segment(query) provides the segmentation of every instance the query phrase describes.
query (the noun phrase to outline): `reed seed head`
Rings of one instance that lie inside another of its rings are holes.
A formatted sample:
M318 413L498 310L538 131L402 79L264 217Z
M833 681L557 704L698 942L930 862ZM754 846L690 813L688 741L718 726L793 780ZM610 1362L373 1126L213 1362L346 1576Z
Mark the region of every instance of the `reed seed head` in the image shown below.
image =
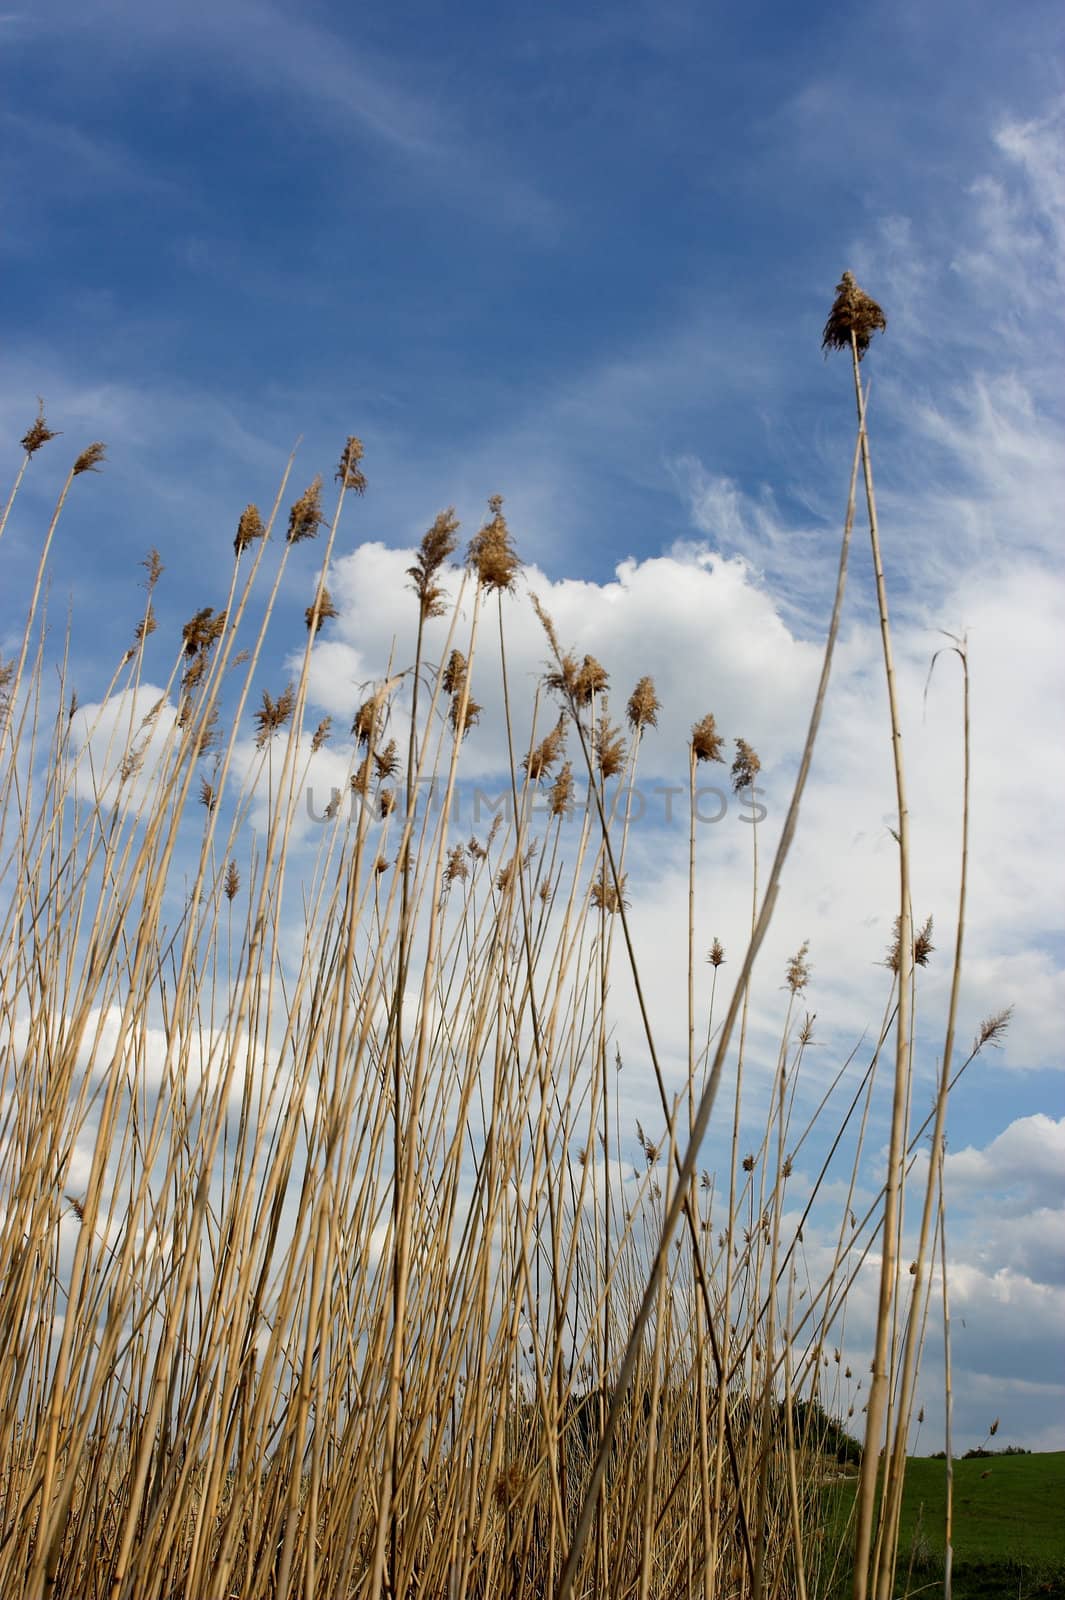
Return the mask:
M274 733L280 730L291 718L295 705L295 691L290 683L275 701L267 691L263 690L261 707L253 714L258 731L256 739L256 748L262 749Z
M523 766L531 781L537 781L546 776L559 759L563 751L566 722L564 714L559 717L556 727L545 738L523 761Z
M997 1048L1012 1018L1013 1007L1010 1006L987 1018L981 1023L974 1040L973 1053L989 1044Z
M524 863L519 856L516 854L500 866L496 874L495 883L497 890L502 893L509 889L515 879L515 875Z
M393 738L384 749L376 752L374 756L374 763L378 779L383 781L395 777L399 769L399 757L396 743Z
M715 937L707 957L707 961L716 969L725 962L725 951L719 939Z
M518 1463L512 1463L497 1474L493 1490L494 1498L499 1509L506 1509L521 1498L526 1482L526 1475Z
M575 687L575 698L578 704L584 706L589 705L595 695L604 693L608 689L609 679L607 672L595 658L586 654L578 674Z
M630 727L634 733L648 727L656 727L658 714L661 704L656 693L653 679L647 675L639 679L630 697L627 708L627 715Z
M929 916L921 928L914 931L913 954L913 964L927 968L931 954L936 950L932 942L933 918ZM901 919L896 917L894 923L893 939L883 964L897 976L900 968L901 934Z
M239 890L240 884L239 871L235 862L231 860L227 866L224 882L224 892L228 901L232 902Z
M443 674L442 685L444 691L450 695L460 694L465 683L468 669L467 659L459 649L453 649L450 654Z
M886 330L886 318L880 306L861 289L850 272L845 270L837 287L836 296L823 332L822 350L850 349L853 335L859 362L868 349L874 332Z
M612 725L605 711L600 717L594 740L597 763L601 777L605 782L622 771L624 765L626 750L625 742L618 727Z
M499 592L512 590L519 570L522 564L512 546L510 532L502 511L503 496L493 494L488 501L490 516L470 543L468 553L468 563L476 572L479 583L487 589Z
M321 503L322 481L319 474L299 498L295 501L290 509L287 536L288 543L293 544L316 536L319 527L325 524Z
M562 653L553 621L543 606L537 595L530 593L530 598L534 611L544 630L554 653L556 657L561 657Z
M198 758L212 750L218 748L221 743L221 731L219 723L219 708L217 704L211 704L201 722L192 742L193 753Z
M234 551L238 555L251 544L264 536L265 528L258 508L253 504L248 504L241 514L234 539Z
M317 602L317 606L314 602L305 610L305 621L309 632L313 627L315 634L319 632L324 622L337 617L339 613L327 588L323 588Z
M731 772L733 791L738 794L744 789L753 785L757 776L761 769L761 762L754 750L744 739L736 738L737 753L732 765Z
M577 682L581 670L574 655L569 651L559 654L557 667L550 670L545 676L545 684L551 690L561 694L570 703L575 702Z
M419 599L420 613L423 621L443 615L445 610L445 591L436 581L439 571L455 550L457 543L456 533L460 525L452 507L438 514L433 524L423 537L414 564L406 570L412 581L411 586Z
M208 606L200 609L183 627L182 632L184 650L186 657L205 656L224 632L228 613L223 611L216 614L213 607Z
M157 630L157 621L150 601L144 616L136 626L134 636L135 645L139 647L149 636Z
M59 435L54 431L48 428L44 415L43 404L43 398L39 396L37 417L20 441L22 447L26 455L32 457L43 445Z
M457 880L467 880L469 871L466 859L466 849L460 845L455 845L449 852L443 875L444 886L449 887Z
M332 722L331 717L325 717L318 725L314 731L311 741L311 754L318 752L330 737Z
M145 569L146 575L143 586L150 594L158 582L165 568L158 550L152 546L139 564Z
M809 943L807 939L802 945L797 953L790 959L786 971L786 985L794 995L805 989L809 980L811 969L808 960Z
M551 816L557 818L566 814L572 809L574 789L572 763L565 761L548 794L549 809Z
M709 713L692 727L691 746L696 762L711 761L721 762L724 758L721 753L724 741L722 736L718 734L714 715Z
M351 733L358 745L369 749L378 717L379 706L376 697L370 697L361 704L356 713L351 728Z
M106 445L102 442L98 441L89 445L76 459L73 469L73 477L86 472L94 472L99 470L100 466L106 459Z
M452 698L449 716L450 723L455 734L465 738L473 726L479 722L483 707L471 695L467 694L464 708L461 694L457 694Z
M628 909L630 903L625 894L627 875L622 874L616 886L605 863L601 875L593 881L591 888L591 903L596 909L608 914L616 914L623 908Z
M345 490L354 492L360 495L365 493L367 485L365 477L359 466L364 453L364 448L360 439L355 436L349 436L346 441L335 476L336 481L340 482Z

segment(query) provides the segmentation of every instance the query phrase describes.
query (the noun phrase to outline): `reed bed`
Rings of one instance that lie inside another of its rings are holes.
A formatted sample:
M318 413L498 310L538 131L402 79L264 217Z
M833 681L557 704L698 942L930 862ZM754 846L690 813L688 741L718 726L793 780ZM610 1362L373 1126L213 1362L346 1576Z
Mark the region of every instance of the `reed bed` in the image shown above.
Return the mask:
M503 597L522 588L521 566L499 497L463 553L453 511L436 517L410 567L410 635L342 730L313 721L308 689L315 639L336 611L326 583L344 503L366 490L359 439L346 439L328 511L320 478L293 497L288 464L272 508L239 516L227 588L167 645L152 606L163 564L148 554L142 621L86 724L76 709L68 647L53 653L44 607L50 548L75 479L106 464L99 443L77 456L46 532L18 649L3 669L0 752L0 1593L12 1600L287 1600L291 1597L788 1596L895 1593L900 1487L935 1252L943 1247L940 1159L957 999L954 989L916 1261L900 1268L904 1193L927 1122L911 1116L912 991L922 950L910 923L904 790L894 697L891 733L899 754L900 923L882 1024L866 1059L845 1061L812 1116L795 1092L811 1037L805 948L791 961L775 1058L749 1059L750 978L794 830L842 613L859 468L863 467L890 680L890 642L859 361L883 315L845 278L825 339L852 352L859 423L825 666L790 812L763 884L753 852L751 945L718 996L723 950L694 947L698 860L692 822L688 927L676 935L689 975L687 1079L670 1088L634 952L625 871L642 740L661 709L651 680L615 687L601 663L571 653L540 604L546 661L531 727L512 722ZM882 1288L855 1528L825 1521L825 1485L850 1454L840 1348L851 1286L878 1263ZM479 837L457 829L465 737L479 717L478 684L502 674L508 807ZM324 552L292 680L263 687L277 654L277 601L294 546L315 537ZM658 1121L632 1129L611 1015L612 982L635 985ZM883 1059L893 1111L890 1161L878 1200L860 1217L852 1210ZM294 847L310 760L329 741L347 763L313 853ZM827 1182L842 1178L850 1193L828 1245L809 1251L803 1232ZM727 754L712 714L694 705L688 771ZM744 1082L772 1083L759 1144L739 1146ZM699 1151L714 1108L732 1140L720 1171L702 1170ZM801 1151L827 1152L798 1209L787 1188ZM5 521L33 457L55 437L41 413L29 431ZM730 773L738 794L754 783L760 758L741 738ZM994 1041L1002 1016L983 1025L974 1049ZM444 576L464 553L457 600Z

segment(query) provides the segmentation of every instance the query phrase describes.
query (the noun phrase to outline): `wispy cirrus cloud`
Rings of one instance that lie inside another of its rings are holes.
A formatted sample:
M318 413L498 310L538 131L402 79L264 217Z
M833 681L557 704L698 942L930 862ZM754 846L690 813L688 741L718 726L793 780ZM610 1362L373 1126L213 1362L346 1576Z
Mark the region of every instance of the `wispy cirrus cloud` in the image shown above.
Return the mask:
M347 213L373 178L373 161L385 155L395 158L410 177L450 195L453 201L533 236L552 237L559 226L556 208L529 174L515 167L496 146L476 138L465 128L455 100L423 66L391 57L363 37L356 44L339 18L331 25L265 0L237 0L223 7L196 3L178 13L111 0L95 10L91 19L73 10L37 22L45 36L61 27L64 38L86 37L97 59L120 53L126 74L165 63L170 73L178 61L184 73L213 82L224 79L229 93L240 90L259 101L281 97L295 126L328 128L334 135L351 135L358 143L336 148L330 191L339 213Z

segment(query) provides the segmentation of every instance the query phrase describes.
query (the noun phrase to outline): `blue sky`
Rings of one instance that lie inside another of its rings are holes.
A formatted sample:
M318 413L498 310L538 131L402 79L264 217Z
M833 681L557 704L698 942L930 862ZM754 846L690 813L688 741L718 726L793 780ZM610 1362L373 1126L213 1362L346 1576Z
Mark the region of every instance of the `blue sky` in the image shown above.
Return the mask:
M1029 1194L1017 1152L1061 1137L1063 964L1060 793L1061 613L1062 87L1055 13L1049 5L712 6L683 3L516 8L400 4L366 11L222 1L216 4L12 7L0 17L4 318L0 419L11 474L38 392L65 437L35 464L5 545L6 583L18 595L69 448L107 440L106 478L81 483L56 551L55 595L78 594L74 657L90 682L126 645L138 613L137 560L155 544L169 566L157 606L175 629L194 607L223 599L234 522L248 499L268 505L289 448L302 435L297 479L330 470L347 433L363 436L371 493L346 516L337 586L343 613L322 639L321 703L385 666L393 614L374 594L441 507L453 502L470 533L490 492L503 492L516 540L568 634L620 673L639 649L675 697L675 750L703 705L683 698L696 681L730 734L746 733L764 753L770 795L783 794L806 704L808 644L822 633L849 462L853 399L844 365L821 360L819 336L840 270L850 265L888 310L889 331L870 356L874 444L912 746L921 902L949 924L956 815L956 704L925 706L922 687L939 628L969 629L977 704L976 866L967 1025L1012 1000L1016 1030L953 1116L952 1139L971 1183L973 1303L1046 1319L1065 1311L1065 1203L1049 1169ZM808 934L841 1029L872 1018L866 979L890 931L889 784L867 569L856 576L826 740L772 960ZM1023 1389L1028 1359L999 1339L1001 1371L1016 1387L1018 1432L1045 1441L1065 1427L1065 1375L1044 1350L1036 1396ZM996 1180L1045 1244L1042 1267L1016 1268L1019 1232L988 1246L976 1200ZM311 552L294 562L282 615L298 620L314 576ZM644 925L649 948L671 911L669 871ZM516 644L534 671L543 644L518 620ZM859 977L827 977L856 949Z

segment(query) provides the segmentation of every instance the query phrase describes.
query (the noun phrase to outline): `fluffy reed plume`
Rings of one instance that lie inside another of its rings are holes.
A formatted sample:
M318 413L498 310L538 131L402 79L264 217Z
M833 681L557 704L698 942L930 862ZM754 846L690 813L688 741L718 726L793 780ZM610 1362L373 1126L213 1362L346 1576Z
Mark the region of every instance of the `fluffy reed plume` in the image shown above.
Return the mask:
M809 979L811 970L808 961L809 941L804 941L798 952L790 958L786 971L786 984L793 996L805 989Z
M595 731L594 744L596 762L601 778L606 781L614 777L623 770L626 751L625 741L618 726L612 725L605 711L600 717Z
M248 504L240 515L234 540L234 551L238 556L253 543L264 536L265 528L258 508L253 504Z
M661 708L652 678L644 675L638 681L628 701L627 716L630 728L634 732L642 731L645 727L656 727L658 714Z
M972 1052L974 1054L986 1045L991 1045L996 1048L1000 1046L1002 1037L1006 1031L1012 1018L1013 1007L1009 1006L983 1020L975 1036Z
M375 730L379 724L381 709L379 701L374 695L361 703L355 714L350 731L357 745L368 750L374 737Z
M558 665L545 674L545 684L551 690L560 694L567 705L575 709L587 708L597 695L605 693L609 686L609 676L600 662L588 653L579 664L573 653L567 651L558 656Z
M716 969L720 967L726 961L724 948L719 939L715 937L706 959L708 963Z
M530 601L534 611L543 628L556 659L563 655L553 621L536 594L530 592Z
M322 490L322 481L319 474L290 508L287 535L287 543L293 544L315 537L319 528L324 525L326 520L322 510L321 498Z
M38 410L36 418L20 441L23 451L27 457L32 457L43 445L59 435L56 431L51 430L47 425L44 414L43 398L38 397Z
M523 761L522 765L531 782L536 782L547 776L561 757L564 747L566 719L563 713L553 729L533 750Z
M106 459L106 447L104 443L98 441L91 444L77 457L72 470L73 477L88 472L98 472L101 465Z
M491 495L488 501L490 516L471 541L468 550L467 564L476 572L479 583L490 591L502 592L512 590L519 570L522 564L514 551L509 530L502 510L503 496Z
M189 621L183 625L182 632L183 647L186 657L206 656L224 632L228 614L224 611L216 613L213 607L207 606L197 611Z
M450 653L442 677L442 686L445 692L452 696L460 695L465 685L467 674L467 661L465 656L459 649L453 649Z
M335 475L335 480L340 483L345 490L361 495L365 493L367 486L367 481L359 465L364 455L364 446L357 436L348 436Z
M145 569L146 576L142 584L149 594L154 590L165 568L158 550L152 546L139 564Z
M914 931L913 939L912 958L913 964L926 968L935 947L932 942L933 918L929 916L921 928ZM894 923L893 938L883 964L897 976L900 966L901 919L897 917Z
M446 863L443 874L443 883L445 888L450 887L454 882L467 880L469 873L466 848L461 845L455 845L449 849Z
M445 590L437 581L439 573L457 546L457 532L460 525L452 507L437 515L432 525L423 537L414 564L406 570L412 581L411 586L418 597L421 617L426 620L444 615Z
M825 351L850 349L853 336L860 361L868 349L874 332L886 330L886 318L880 306L861 289L850 272L845 270L837 287L837 293L823 332L822 347Z
M483 708L468 691L468 663L464 654L458 649L452 649L442 675L441 681L444 691L450 695L449 722L456 736L464 738L479 720Z
M230 904L235 899L240 887L240 874L235 862L231 859L227 865L224 880L224 893Z
M471 695L467 694L464 707L462 694L458 693L452 698L449 713L449 720L455 735L464 738L479 721L483 708Z
M158 623L153 609L150 602L144 616L137 624L134 631L134 638L135 646L140 647L149 636L157 631Z
M731 777L733 790L739 795L745 788L753 786L761 767L760 759L750 745L740 737L735 740L737 753L732 764Z
M309 632L313 627L315 634L319 631L326 620L336 619L339 613L332 599L328 588L323 588L317 602L313 602L305 609L305 622Z
M256 747L262 749L269 741L274 734L284 727L291 717L295 706L295 689L290 683L281 693L275 701L268 691L263 690L261 706L254 714L254 720L257 728Z
M580 672L580 666L575 657L570 651L559 653L557 666L549 670L545 676L545 684L551 690L560 694L568 704L575 704L577 683Z
M609 914L617 914L623 905L627 910L630 902L625 893L627 879L624 873L619 879L620 893L604 867L602 874L594 879L591 886L591 903L597 909Z
M382 781L394 778L398 772L400 764L398 751L395 740L391 739L386 747L382 750L376 751L374 755L374 765L377 778Z
M709 713L693 726L691 737L691 749L696 762L714 761L722 762L724 758L722 752L724 741L722 736L718 734L714 715Z
M331 735L332 720L329 716L319 722L312 735L311 742L311 752L316 753L322 748Z
M517 852L497 869L495 880L496 889L501 893L509 890L516 880L517 875L523 872L528 868L534 852L531 847L524 852Z
M552 817L559 818L569 813L573 807L574 781L571 762L565 761L548 793L549 810Z
M573 700L579 706L589 706L596 695L603 695L608 688L609 680L606 670L593 656L586 654L576 675L573 687Z

